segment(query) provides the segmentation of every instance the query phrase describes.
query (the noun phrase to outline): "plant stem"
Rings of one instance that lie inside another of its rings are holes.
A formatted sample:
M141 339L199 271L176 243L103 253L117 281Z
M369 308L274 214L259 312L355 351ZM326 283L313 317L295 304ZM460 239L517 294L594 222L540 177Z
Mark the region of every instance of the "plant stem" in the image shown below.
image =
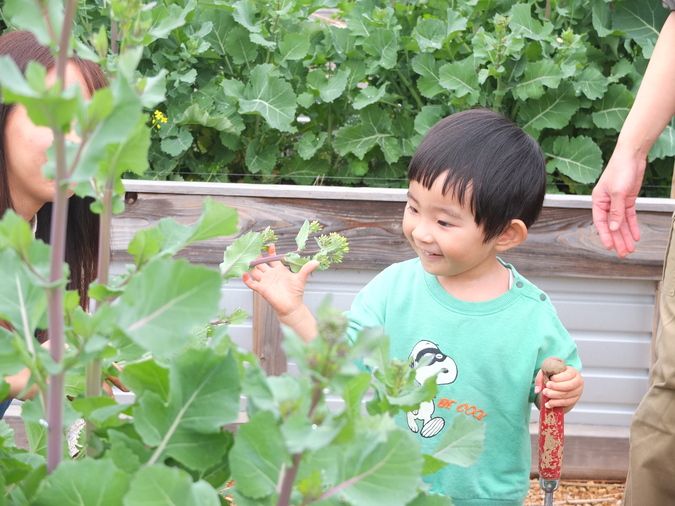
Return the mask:
M418 110L421 110L424 105L419 94L408 78L404 75L400 68L396 67L396 72L406 87L410 92L417 106Z
M103 210L100 217L100 223L98 245L97 281L104 285L108 283L109 279L110 251L110 235L112 216L113 179L108 178L105 185L102 202L102 206ZM97 397L101 395L101 359L95 359L86 367L86 395L89 397ZM89 444L95 427L87 421L86 429L87 454L92 455L94 450Z
M50 280L53 286L48 291L48 322L51 356L58 367L62 364L65 344L64 333L64 317L63 310L64 288L60 283L63 276L63 263L65 255L65 241L68 205L67 187L65 183L66 168L65 134L55 125L53 129L56 158L55 196L53 204L50 238L52 247L50 262ZM63 429L64 373L60 370L54 374L50 375L47 405L48 431L47 456L48 472L53 472L60 462L62 455ZM58 85L62 91L68 59L68 49L77 0L68 0L65 5L64 21L58 46L58 53L56 65L56 75Z

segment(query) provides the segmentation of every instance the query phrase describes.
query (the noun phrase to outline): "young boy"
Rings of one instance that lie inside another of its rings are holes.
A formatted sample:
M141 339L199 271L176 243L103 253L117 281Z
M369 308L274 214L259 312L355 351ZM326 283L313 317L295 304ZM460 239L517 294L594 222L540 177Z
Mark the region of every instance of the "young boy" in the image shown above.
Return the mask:
M357 295L348 314L351 334L367 327L382 327L391 340L391 357L411 360L420 381L436 373L439 386L436 398L407 415L407 424L428 454L432 452L455 417L471 416L485 425L485 447L477 462L468 468L449 465L428 479L434 491L451 496L457 505L522 505L529 487L530 443L528 428L531 404L542 387L540 365L549 356L561 357L569 367L542 386L551 406L561 406L570 411L584 390L575 343L563 327L548 297L497 256L523 242L542 208L546 182L545 161L537 143L509 120L489 110L469 110L444 118L427 133L409 165L409 192L401 228L418 258L388 266ZM265 297L277 311L280 321L308 340L316 337L316 321L303 301L304 282L317 265L309 263L296 275L277 262L260 265L244 276L245 284Z

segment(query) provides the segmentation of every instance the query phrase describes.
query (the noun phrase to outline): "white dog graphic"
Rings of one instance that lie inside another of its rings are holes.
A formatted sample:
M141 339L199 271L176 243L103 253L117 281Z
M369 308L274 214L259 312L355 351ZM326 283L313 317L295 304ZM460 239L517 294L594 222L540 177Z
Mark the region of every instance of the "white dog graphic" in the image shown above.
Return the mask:
M414 347L410 355L410 364L416 371L415 377L418 384L423 384L428 378L436 376L437 385L452 384L457 377L457 367L453 359L442 352L436 343L421 339ZM443 429L445 422L442 417L433 417L436 403L432 400L422 402L418 409L407 413L407 420L410 430L427 438L435 436ZM422 420L421 432L416 420Z

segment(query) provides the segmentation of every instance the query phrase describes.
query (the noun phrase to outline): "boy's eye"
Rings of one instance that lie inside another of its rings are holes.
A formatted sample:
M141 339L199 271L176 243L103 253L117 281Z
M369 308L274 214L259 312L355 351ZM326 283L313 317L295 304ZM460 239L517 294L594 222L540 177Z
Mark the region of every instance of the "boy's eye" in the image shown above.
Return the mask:
M442 227L450 227L451 225L451 224L445 221L439 220L437 223Z
M411 213L416 214L418 212L416 208L409 204L408 205L408 209Z

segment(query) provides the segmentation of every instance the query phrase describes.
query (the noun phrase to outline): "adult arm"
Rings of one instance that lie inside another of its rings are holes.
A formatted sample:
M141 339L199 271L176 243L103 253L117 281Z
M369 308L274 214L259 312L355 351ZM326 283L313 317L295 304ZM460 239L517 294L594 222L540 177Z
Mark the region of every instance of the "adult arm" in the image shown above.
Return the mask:
M603 244L607 249L614 249L621 258L634 251L636 242L640 237L635 206L636 200L643 180L647 156L651 148L675 113L675 12L671 12L661 31L635 100L622 128L612 155L602 176L593 190L592 199L593 220Z

